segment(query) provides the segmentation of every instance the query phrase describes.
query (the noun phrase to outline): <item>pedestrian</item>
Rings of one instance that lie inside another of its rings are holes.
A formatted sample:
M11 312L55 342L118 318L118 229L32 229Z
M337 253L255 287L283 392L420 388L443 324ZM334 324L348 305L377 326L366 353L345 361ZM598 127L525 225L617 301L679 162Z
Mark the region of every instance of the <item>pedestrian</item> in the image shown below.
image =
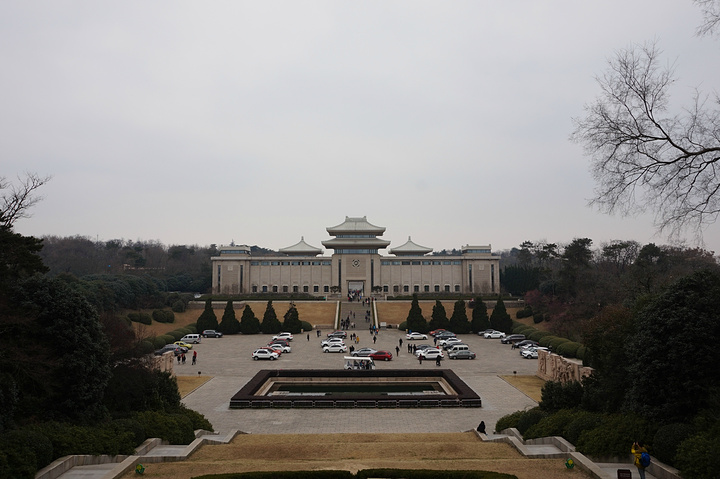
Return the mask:
M375 344L377 340L377 336L375 336L377 335L373 336L373 343Z
M403 343L403 341L401 337L399 340L399 346L401 347Z
M186 361L186 357L184 352L182 355L182 364L185 364Z
M647 454L647 450L644 445L642 441L637 441L632 444L631 452L634 456L634 464L637 468L640 479L645 479L645 469L649 463L643 463L643 454Z
M310 336L308 332L307 336L307 340L309 343L310 339Z
M399 356L400 347L398 346L396 346L396 356Z
M418 355L419 364L422 365L423 357L422 355Z
M412 353L413 352L412 349L412 344L410 343L407 344L408 353Z
M180 354L175 357L177 357L177 361L179 365L181 361L181 356Z
M193 352L192 361L192 365L196 365L197 361L197 351L195 351Z
M317 329L319 330L316 331L317 337L320 337L321 333L321 330Z
M440 366L441 364L441 358L442 357L438 356L436 358L436 366Z
M477 431L482 434L486 434L485 424L484 421L481 421L477 428Z

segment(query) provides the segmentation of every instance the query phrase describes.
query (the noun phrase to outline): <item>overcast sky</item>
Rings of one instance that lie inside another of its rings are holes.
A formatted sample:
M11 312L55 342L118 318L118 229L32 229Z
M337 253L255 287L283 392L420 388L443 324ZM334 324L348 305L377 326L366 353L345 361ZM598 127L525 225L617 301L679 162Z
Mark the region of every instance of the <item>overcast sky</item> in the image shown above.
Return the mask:
M279 249L304 239L316 248L329 238L325 228L342 223L346 216L366 216L371 223L387 228L384 237L398 247L408 239L436 250L491 243L494 252L516 246L525 240L567 243L578 236L592 238L595 246L619 238L667 245L667 237L656 235L652 215L624 218L608 216L587 206L595 187L581 146L568 141L576 119L600 92L594 77L602 73L614 51L655 38L679 78L671 100L678 112L696 86L713 93L720 84L720 39L694 36L702 14L690 0L516 1L121 1L4 1L0 3L0 175L13 180L27 171L52 176L30 218L17 221L15 231L28 235L88 236L94 239L158 240L166 244L247 244ZM720 224L705 230L705 247L720 253Z

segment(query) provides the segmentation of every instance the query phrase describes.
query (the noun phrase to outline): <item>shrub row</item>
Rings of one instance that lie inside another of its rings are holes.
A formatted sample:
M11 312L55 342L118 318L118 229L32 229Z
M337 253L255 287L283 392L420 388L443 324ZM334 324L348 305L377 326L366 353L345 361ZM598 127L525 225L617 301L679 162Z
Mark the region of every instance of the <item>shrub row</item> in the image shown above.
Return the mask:
M514 475L488 471L464 470L429 470L407 469L364 469L354 474L348 471L336 470L290 471L263 471L222 474L214 474L198 476L194 479L316 479L331 479L365 479L382 477L390 479L399 478L428 479L517 479Z
M150 352L156 349L160 349L167 344L173 343L182 339L186 334L193 334L197 332L196 324L192 323L182 328L174 330L162 335L143 341L152 344L153 348Z
M152 314L152 318L157 322L162 323L173 323L175 320L175 316L172 310L154 310Z
M531 326L515 321L514 321L512 330L513 334L523 334L529 339L538 342L540 346L548 347L554 352L566 358L576 358L581 360L585 358L586 350L585 346L580 343L572 341L568 339L552 335L552 333L545 331L541 331Z
M5 431L0 438L0 478L30 479L35 477L35 473L59 457L76 454L109 455L133 455L136 447L146 439L152 437L158 437L172 444L189 444L195 439L194 430L199 429L213 430L211 425L201 414L181 406L170 412L145 411L135 413L127 418L117 419L100 425L90 426L83 426L59 422L47 422L34 425L27 428Z
M152 325L152 318L149 314L145 313L137 312L130 312L127 316L132 322L136 322L148 325Z

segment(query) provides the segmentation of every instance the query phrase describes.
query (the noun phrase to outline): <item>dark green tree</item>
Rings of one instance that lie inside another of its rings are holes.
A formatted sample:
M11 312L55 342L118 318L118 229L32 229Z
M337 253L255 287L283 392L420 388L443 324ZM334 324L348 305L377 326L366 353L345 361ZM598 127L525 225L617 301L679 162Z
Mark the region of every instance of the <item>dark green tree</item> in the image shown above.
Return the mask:
M297 309L292 303L284 316L284 321L282 326L282 330L285 331L290 332L294 334L298 334L302 332L302 326Z
M477 333L491 328L490 321L487 312L487 307L480 297L476 297L474 301L472 312L471 329L472 331Z
M454 305L453 313L449 321L450 325L450 330L456 333L463 334L470 332L470 324L468 320L465 301L459 298Z
M428 326L430 330L443 329L450 329L450 322L447 317L446 311L440 300L436 300L436 302L433 307L431 319Z
M720 294L720 274L714 271L701 271L680 279L642 308L636 316L635 331L626 341L626 354L628 358L628 381L625 405L628 409L648 418L667 422L687 420L703 409L711 407L720 389L720 377L717 373L715 345L720 341L720 310L717 305Z
M218 321L212 306L212 301L210 298L206 300L204 310L201 314L197 321L197 331L201 332L205 330L218 330Z
M257 334L261 332L260 322L249 305L246 304L241 317L240 324L240 332L243 334Z
M411 331L416 332L427 333L429 330L427 322L423 316L416 294L414 294L413 298L407 319L407 328Z
M260 326L262 333L267 334L275 334L281 332L282 326L278 319L271 300L268 301L261 325Z
M509 334L512 332L512 319L506 310L502 297L499 297L490 317L490 324L493 329Z
M226 305L224 313L221 321L218 326L218 330L224 334L232 335L233 334L238 334L240 331L240 324L236 317L232 300L229 300Z

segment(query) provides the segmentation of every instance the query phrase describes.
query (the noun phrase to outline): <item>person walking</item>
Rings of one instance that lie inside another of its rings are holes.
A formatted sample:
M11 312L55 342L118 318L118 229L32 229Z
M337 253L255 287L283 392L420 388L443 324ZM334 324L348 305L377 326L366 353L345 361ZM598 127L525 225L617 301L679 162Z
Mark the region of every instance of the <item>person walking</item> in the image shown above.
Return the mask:
M402 347L403 341L401 337L399 340L399 346Z
M422 355L418 355L419 364L422 365L423 357Z
M186 357L184 352L181 357L182 357L182 364L184 365L186 361Z
M645 469L648 464L643 464L643 454L647 454L648 452L644 445L642 441L637 441L632 444L631 451L634 457L634 464L637 468L640 479L645 479Z
M400 347L398 346L396 346L396 357L399 356Z
M377 340L377 336L375 334L373 337L373 343L375 344Z
M440 366L441 364L441 357L439 356L437 356L436 361L436 366Z
M196 365L197 361L197 351L193 351L192 361L192 365Z

